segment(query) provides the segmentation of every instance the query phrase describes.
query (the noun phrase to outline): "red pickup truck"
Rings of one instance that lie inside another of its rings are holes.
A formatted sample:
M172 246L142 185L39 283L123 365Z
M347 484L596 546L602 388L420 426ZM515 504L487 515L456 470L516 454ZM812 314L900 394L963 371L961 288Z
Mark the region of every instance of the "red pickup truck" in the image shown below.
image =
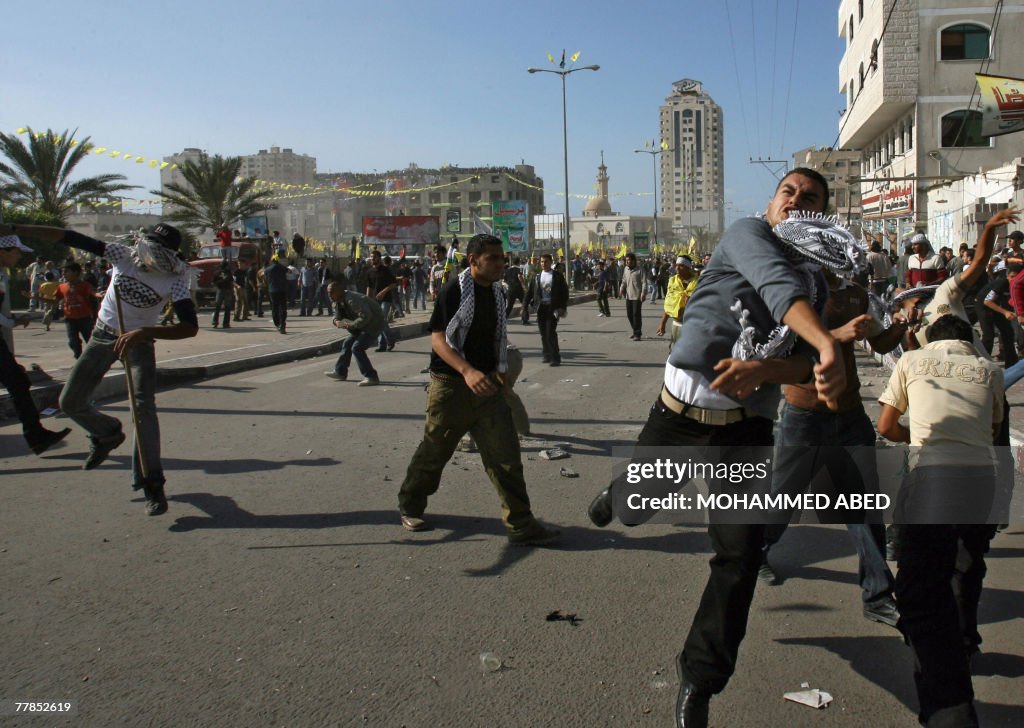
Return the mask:
M221 249L219 243L212 243L201 246L197 254L197 259L190 261L189 265L198 272L197 291L197 302L201 305L213 302L216 294L216 288L213 284L213 277L219 269L222 258ZM253 242L233 242L229 254L232 272L240 266L247 269L251 267L261 265L261 258L258 245Z

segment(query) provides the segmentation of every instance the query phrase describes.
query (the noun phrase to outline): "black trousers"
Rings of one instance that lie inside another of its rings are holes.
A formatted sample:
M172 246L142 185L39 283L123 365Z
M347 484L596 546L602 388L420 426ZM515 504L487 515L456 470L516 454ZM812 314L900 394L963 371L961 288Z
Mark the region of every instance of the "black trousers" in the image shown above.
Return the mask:
M609 292L606 291L598 293L597 300L599 311L607 317L610 317L609 296Z
M973 717L973 692L968 657L980 641L977 630L977 608L986 569L984 558L995 530L993 526L983 524L961 525L908 525L899 527L899 569L896 577L895 594L901 614L899 626L914 651L915 661L914 675L919 701L919 717L922 723L961 725Z
M520 287L509 289L507 298L506 317L507 318L511 317L512 311L514 306L517 301L524 301L524 290Z
M272 290L269 295L270 297L272 319L276 328L284 328L286 323L288 302L288 293L285 291L276 292Z
M706 585L682 652L678 658L681 671L686 680L706 691L717 693L724 689L735 668L739 646L745 634L749 610L757 580L764 537L764 525L711 524L707 527L714 552ZM771 457L773 438L773 422L766 418L754 417L726 426L704 425L667 409L659 400L652 408L648 420L638 438L637 446L718 446L720 462L754 462Z
M22 424L23 433L30 446L39 441L45 432L40 420L39 414L30 393L31 383L24 369L15 359L4 339L0 336L0 383L6 388L12 399L18 417Z
M993 347L996 331L999 337L1001 354L1006 366L1013 366L1019 359L1016 353L1014 329L1010 322L1002 315L984 306L985 305L976 306L979 326L982 332L981 341L989 352L994 355Z
M557 335L557 329L558 319L554 316L555 311L550 304L541 303L537 310L537 320L542 342L542 348L544 361L560 362L561 358Z
M641 299L631 300L627 298L626 303L626 312L629 323L632 330L632 335L636 337L642 337Z

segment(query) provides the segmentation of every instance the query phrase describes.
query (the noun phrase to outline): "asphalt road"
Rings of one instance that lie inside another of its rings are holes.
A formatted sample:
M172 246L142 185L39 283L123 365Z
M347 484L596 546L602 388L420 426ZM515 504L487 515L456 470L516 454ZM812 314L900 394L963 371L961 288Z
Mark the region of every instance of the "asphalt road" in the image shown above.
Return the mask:
M96 471L80 471L88 443L79 429L44 459L26 454L16 422L0 427L0 630L0 700L75 700L77 717L5 718L11 725L425 726L670 726L677 683L673 666L704 584L710 547L703 529L655 525L597 530L586 521L585 506L611 474L611 447L633 443L659 386L668 343L658 339L630 342L621 303L613 319L597 318L594 303L574 307L561 328L564 366L541 366L537 330L512 324L512 338L527 355L519 390L539 439L524 444L523 461L536 514L564 531L560 548L520 549L506 546L496 497L476 454L457 453L427 511L434 530L412 534L399 527L395 495L422 432L428 339L404 340L393 353L370 354L386 385L368 389L324 378L334 358L313 359L201 382L158 396L171 511L149 519L129 485L127 444ZM758 587L735 679L712 703L712 726L801 727L917 726L911 655L895 630L862 618L853 547L842 527L797 527L772 551L782 584ZM974 682L984 726L1024 725L1020 679L1024 674L1024 603L1019 587L1024 529L1014 528L993 543L981 613L984 654ZM822 711L782 700L806 682L835 696ZM537 453L552 442L568 443L571 459L546 462ZM480 653L493 652L504 665L495 673L481 669ZM128 423L127 404L120 400L102 406ZM554 610L578 616L578 623L545 620ZM559 477L562 466L576 469L580 478ZM646 334L655 328L649 307Z

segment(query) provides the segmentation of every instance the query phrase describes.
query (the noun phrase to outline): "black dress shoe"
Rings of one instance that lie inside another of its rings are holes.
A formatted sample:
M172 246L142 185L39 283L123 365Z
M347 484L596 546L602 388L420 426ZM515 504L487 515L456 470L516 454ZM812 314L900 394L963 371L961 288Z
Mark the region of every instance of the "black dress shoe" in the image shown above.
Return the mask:
M91 446L90 453L86 461L83 465L83 469L87 470L91 470L96 468L105 461L108 455L125 441L126 437L122 431L104 441L98 441L93 439Z
M710 693L700 690L695 686L682 678L678 694L675 711L676 728L707 728L708 724Z
M592 501L588 508L588 516L592 523L599 527L606 527L613 519L613 513L611 487L609 486L600 492Z
M33 442L30 446L33 452L38 455L42 455L48 449L65 438L71 432L71 428L65 428L60 431L45 431L43 435L37 440Z

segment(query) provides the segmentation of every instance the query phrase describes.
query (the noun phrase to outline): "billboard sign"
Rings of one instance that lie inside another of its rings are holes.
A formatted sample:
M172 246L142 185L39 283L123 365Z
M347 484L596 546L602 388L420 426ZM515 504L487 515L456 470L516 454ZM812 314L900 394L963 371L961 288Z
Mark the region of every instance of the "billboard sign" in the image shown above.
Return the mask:
M407 255L425 255L428 248L440 244L440 225L438 216L367 216L362 218L363 246L364 253L372 249L376 249L387 255L400 256L403 252Z
M907 182L903 184L895 183L886 189L872 191L863 196L861 202L864 217L878 217L911 213L915 208L914 202L915 188L913 182Z
M648 256L650 253L650 232L635 232L633 235L633 251L636 256Z
M492 206L492 222L493 234L502 240L505 252L527 252L529 248L529 218L528 203L524 201L493 201Z
M462 213L460 209L448 209L446 212L446 232L456 234L461 233L462 221Z

